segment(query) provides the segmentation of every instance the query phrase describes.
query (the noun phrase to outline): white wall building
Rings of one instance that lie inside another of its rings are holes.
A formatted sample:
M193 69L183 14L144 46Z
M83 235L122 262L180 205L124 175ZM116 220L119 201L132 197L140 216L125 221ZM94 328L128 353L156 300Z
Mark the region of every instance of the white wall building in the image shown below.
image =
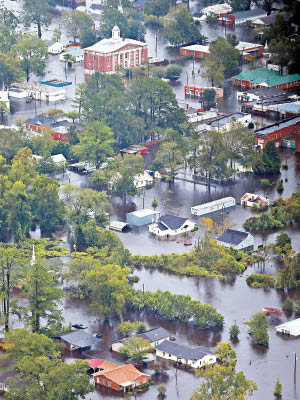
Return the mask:
M225 197L227 198L223 198L199 205L197 206L191 207L191 214L194 215L199 216L203 215L220 210L230 207L235 206L236 202L235 198L233 197Z
M247 127L252 120L251 114L247 114L239 112L236 112L231 114L217 118L210 123L206 125L206 129L209 130L215 130L220 132L224 132L229 131L231 127L233 122L241 123L243 126Z
M64 45L63 44L59 42L56 42L54 43L49 46L48 47L48 53L51 54L55 55L58 54L62 53L64 49Z
M195 223L188 219L176 216L169 214L160 217L159 222L149 225L149 233L150 233L158 237L165 238L173 237L190 232L194 229Z
M166 340L157 346L156 351L156 356L159 357L177 362L186 365L190 366L193 368L201 368L205 366L215 364L217 360L216 355L211 352L207 347L200 346L193 348L183 345L178 344L175 342L168 340Z
M52 102L66 99L65 98L65 87L56 87L45 85L35 82L24 82L20 83L14 83L12 87L10 88L9 93L9 97L22 98L30 97L34 99L48 102Z
M299 318L292 321L283 323L283 324L276 326L276 332L297 337L298 336L300 336L300 318Z
M7 90L1 90L0 93L0 103L4 103L8 109L9 112L10 110L10 106L9 93Z

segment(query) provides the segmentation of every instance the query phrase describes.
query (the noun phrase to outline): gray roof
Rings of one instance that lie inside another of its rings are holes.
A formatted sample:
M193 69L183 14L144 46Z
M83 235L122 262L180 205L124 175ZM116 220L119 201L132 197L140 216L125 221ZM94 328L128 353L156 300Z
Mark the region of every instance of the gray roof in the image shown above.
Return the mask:
M275 23L276 22L276 18L279 14L281 16L286 20L288 20L289 16L287 12L284 12L280 13L276 13L260 18L260 20L264 22L266 25L270 25Z
M190 360L196 361L203 358L205 356L209 354L213 354L208 348L201 346L200 346L193 348L189 347L185 345L181 345L171 341L167 340L165 340L165 341L158 345L157 348L159 350L179 357Z
M297 124L299 124L300 120L300 116L298 117L291 117L293 118L286 119L281 122L276 123L260 129L255 131L255 136L258 137L264 137L271 133L275 132L284 128Z
M280 95L287 95L289 94L285 91L281 89L274 87L262 87L260 88L252 89L247 91L247 94L253 94L260 97L261 98L267 98L272 96L276 96L276 97Z
M229 115L218 118L211 122L210 126L215 127L221 127L229 123L234 119L238 120L240 118L245 116L247 114L243 113L237 112L235 113L229 114Z
M84 347L89 347L95 344L99 343L99 340L83 330L73 330L75 331L70 331L53 336L56 338L59 338L63 340L69 344L74 346L83 348Z
M236 19L242 19L250 17L261 16L266 16L267 14L268 13L264 10L259 8L255 9L245 11L237 12L232 15L234 15Z
M217 238L217 240L222 242L231 244L236 245L240 244L240 243L248 237L248 233L231 229L227 229L224 233Z
M154 342L165 338L170 337L170 333L165 329L161 327L157 328L155 328L147 331L143 333L136 335L137 336L141 337L150 341L150 342Z
M165 216L160 217L159 221L160 223L165 225L169 228L173 230L179 229L182 225L186 222L187 218L184 218L176 216L169 214L163 215Z

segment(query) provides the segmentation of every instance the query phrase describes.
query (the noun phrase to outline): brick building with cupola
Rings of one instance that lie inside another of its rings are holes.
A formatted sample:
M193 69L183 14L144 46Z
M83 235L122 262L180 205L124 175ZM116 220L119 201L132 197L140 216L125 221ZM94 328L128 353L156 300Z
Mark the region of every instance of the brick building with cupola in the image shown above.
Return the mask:
M112 30L112 37L108 39L104 39L89 47L84 49L84 73L91 75L97 71L103 73L114 73L122 69L129 69L140 66L147 62L148 56L148 52L147 43L122 37L121 38L119 26L115 26Z

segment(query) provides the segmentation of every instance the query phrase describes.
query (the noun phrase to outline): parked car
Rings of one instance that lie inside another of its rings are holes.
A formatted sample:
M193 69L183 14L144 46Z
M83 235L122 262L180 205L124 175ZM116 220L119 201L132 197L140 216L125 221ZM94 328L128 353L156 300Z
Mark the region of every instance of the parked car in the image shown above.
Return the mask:
M94 337L99 339L103 337L103 334L99 333L96 333L92 335L94 336Z

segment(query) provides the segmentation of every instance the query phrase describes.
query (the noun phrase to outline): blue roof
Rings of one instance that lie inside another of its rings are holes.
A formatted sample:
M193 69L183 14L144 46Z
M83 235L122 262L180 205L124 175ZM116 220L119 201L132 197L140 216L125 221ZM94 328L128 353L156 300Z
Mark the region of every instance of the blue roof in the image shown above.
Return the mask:
M78 47L71 47L67 49L63 54L64 55L69 53L74 57L79 57L84 55L84 50Z

